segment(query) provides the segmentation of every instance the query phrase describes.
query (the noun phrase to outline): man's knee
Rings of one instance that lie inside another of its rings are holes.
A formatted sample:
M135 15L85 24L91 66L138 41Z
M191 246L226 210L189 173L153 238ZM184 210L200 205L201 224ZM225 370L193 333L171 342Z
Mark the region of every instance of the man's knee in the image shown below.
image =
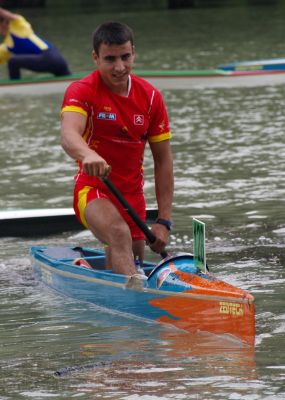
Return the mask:
M121 244L127 241L129 244L131 241L131 233L129 227L125 221L119 221L115 222L109 227L111 239L113 244Z

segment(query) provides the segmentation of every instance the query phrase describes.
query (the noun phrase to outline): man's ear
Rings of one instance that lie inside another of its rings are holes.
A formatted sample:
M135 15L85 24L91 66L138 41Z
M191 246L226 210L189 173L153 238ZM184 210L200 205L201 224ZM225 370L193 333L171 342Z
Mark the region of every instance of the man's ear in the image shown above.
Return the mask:
M133 44L132 49L133 63L136 57L135 47Z
M92 57L95 64L98 65L98 56L96 52L95 51L94 49L92 52Z

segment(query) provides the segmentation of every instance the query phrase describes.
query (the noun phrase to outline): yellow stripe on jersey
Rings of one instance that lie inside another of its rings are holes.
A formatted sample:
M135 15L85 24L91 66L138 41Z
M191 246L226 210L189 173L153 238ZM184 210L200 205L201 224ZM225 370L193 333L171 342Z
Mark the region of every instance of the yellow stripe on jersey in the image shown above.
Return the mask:
M42 50L47 50L49 47L45 42L36 35L35 34L31 34L33 35L29 36L29 40L35 44L36 46Z
M88 226L85 217L84 213L87 203L87 198L88 192L93 188L90 186L86 186L81 190L79 191L78 196L78 204L77 204L80 216L80 218L84 226L88 229Z
M1 46L0 44L0 64L4 64L11 56L10 52L7 50L6 46L2 44Z
M159 135L154 136L150 136L148 139L149 142L152 143L159 142L170 139L172 136L171 132L166 132L168 133L164 133Z
M87 116L88 115L86 111L80 107L79 106L67 105L69 106L64 106L61 111L61 114L65 112L76 112L81 114L85 116Z
M85 141L87 142L88 138L88 137L90 134L92 125L92 121L90 117L88 120L88 122L87 126L82 136Z
M2 46L5 46L8 52L8 48L13 48L14 46L14 42L10 34L8 33L4 40L2 44Z

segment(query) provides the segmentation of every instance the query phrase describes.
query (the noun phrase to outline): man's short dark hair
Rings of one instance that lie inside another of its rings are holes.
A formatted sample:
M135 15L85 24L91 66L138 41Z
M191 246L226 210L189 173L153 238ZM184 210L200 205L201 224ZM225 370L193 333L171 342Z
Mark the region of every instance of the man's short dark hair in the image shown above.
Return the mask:
M102 24L97 28L93 34L93 49L98 56L100 45L103 43L107 45L121 45L129 41L130 41L132 46L134 43L134 38L132 29L126 25L118 22L109 21L111 22L106 22Z

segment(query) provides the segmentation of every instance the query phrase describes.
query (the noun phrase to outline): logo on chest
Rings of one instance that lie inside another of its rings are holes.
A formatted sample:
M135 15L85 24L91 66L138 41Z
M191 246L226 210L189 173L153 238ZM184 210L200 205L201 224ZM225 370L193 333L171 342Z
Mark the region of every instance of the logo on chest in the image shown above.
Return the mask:
M117 117L116 118L116 113L106 112L98 112L97 115L97 119L104 120L108 120L115 121Z
M137 125L144 125L144 115L140 115L136 114L134 116L134 124Z

